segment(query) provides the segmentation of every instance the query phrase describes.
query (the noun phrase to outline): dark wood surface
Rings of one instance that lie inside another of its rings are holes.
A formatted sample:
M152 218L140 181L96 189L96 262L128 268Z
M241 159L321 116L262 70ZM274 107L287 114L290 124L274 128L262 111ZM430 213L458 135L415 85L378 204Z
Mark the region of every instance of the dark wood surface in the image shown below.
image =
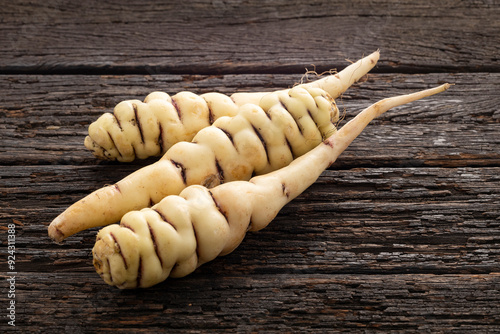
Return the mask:
M359 333L386 332L473 333L500 332L500 3L496 1L330 1L203 1L158 3L153 1L0 1L0 198L2 285L0 330L39 333L145 333L154 332L205 333L336 332ZM93 270L91 254L97 228L79 233L58 246L47 237L47 224L70 204L103 185L112 183L156 159L125 164L97 161L82 145L89 124L123 99L142 99L153 90L206 92L267 91L292 86L307 69L339 69L378 48L382 56L376 69L337 101L348 119L376 100L449 82L456 84L447 92L394 110L374 121L329 170L325 171L315 184L283 210L268 228L249 235L233 253L204 265L187 278L169 280L150 289L123 291L107 286ZM15 224L15 298L9 297L8 224ZM7 306L15 300L15 328L8 325Z

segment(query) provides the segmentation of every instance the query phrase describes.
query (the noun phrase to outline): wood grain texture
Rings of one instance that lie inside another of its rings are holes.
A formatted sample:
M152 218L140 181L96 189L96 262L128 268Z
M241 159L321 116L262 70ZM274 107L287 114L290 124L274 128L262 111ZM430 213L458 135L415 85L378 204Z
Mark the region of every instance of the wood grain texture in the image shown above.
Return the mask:
M492 302L499 299L500 275L440 275L424 274L392 275L336 274L332 275L310 274L301 275L275 274L271 280L268 275L252 275L251 281L244 275L229 275L222 277L212 277L197 275L173 282L160 293L154 289L139 291L122 291L105 289L90 282L81 280L81 274L68 273L64 275L42 273L35 276L25 274L19 279L20 300L37 301L25 310L30 320L28 326L40 328L51 328L54 332L91 333L140 333L163 332L173 333L296 332L302 333L351 332L433 332L437 327L444 332L485 332L497 327L500 320L499 308L492 307ZM26 282L38 280L37 289L33 290ZM71 322L65 321L66 316L74 317ZM55 304L59 305L57 309L46 307ZM276 281L282 282L278 288Z
M452 82L456 86L443 94L401 107L374 121L343 155L338 164L344 168L356 166L459 166L500 166L500 112L497 107L500 103L500 74L468 73L464 74L370 74L365 82L356 85L347 91L337 103L347 120L379 99L400 94L404 94L438 85L443 82ZM212 91L219 91L229 94L239 91L269 91L273 89L290 87L301 80L301 74L291 75L243 75L197 76L164 75L144 76L55 76L34 75L0 76L0 89L5 92L0 121L3 146L0 150L0 159L8 165L61 163L66 164L94 164L96 159L82 146L88 125L105 112L110 112L118 102L128 99L142 99L152 91L159 90L174 94L185 89L200 94ZM380 143L375 151L369 142L374 140Z
M234 258L241 262L210 264L210 268L224 265L218 273L303 272L350 272L399 273L403 272L446 273L486 273L500 270L496 261L500 250L498 231L500 213L499 168L359 168L348 170L328 170L303 194L282 210L276 220L264 231L248 235L247 240L235 252ZM51 219L67 206L89 192L111 173L117 176L126 175L126 169L113 166L76 167L72 166L54 167L47 171L47 166L31 166L13 169L6 167L0 168L0 174L5 184L0 190L7 197L0 204L11 212L5 218L18 223L18 244L24 254L17 264L20 271L49 272L55 268L90 271L94 280L99 280L90 265L89 255L95 236L95 230L80 233L70 238L61 246L51 245L46 234L46 228ZM29 190L22 186L33 182Z
M500 4L496 1L320 1L279 0L265 1L140 1L17 1L3 1L0 16L0 228L1 258L0 332L12 332L5 316L8 304L7 225L16 225L16 329L29 333L377 333L492 333L500 330L500 107L499 24ZM127 164L97 161L82 145L89 124L124 99L142 99L155 89L174 94L185 89L199 94L207 92L266 91L288 87L299 81L306 69L338 69L380 47L381 63L361 82L350 88L337 102L347 121L368 105L380 99L450 82L455 85L445 93L395 109L375 121L308 190L289 204L265 230L249 234L235 252L204 265L187 278L169 280L147 290L121 291L107 286L93 270L91 253L97 229L80 232L61 245L52 244L47 235L47 224L64 209L93 190L116 181L156 159L152 158Z
M5 32L0 38L0 72L59 72L98 73L104 71L112 73L190 73L194 74L233 73L281 73L301 71L312 64L321 70L339 66L339 61L347 58L354 59L380 48L385 54L380 64L382 69L404 71L440 71L459 70L490 71L499 66L498 47L500 40L499 5L493 1L419 1L308 1L272 1L260 2L235 0L231 1L195 1L188 4L180 2L165 4L138 1L118 2L89 1L68 3L60 0L51 0L35 4L23 1L9 2L3 5L4 19L0 23L1 30Z

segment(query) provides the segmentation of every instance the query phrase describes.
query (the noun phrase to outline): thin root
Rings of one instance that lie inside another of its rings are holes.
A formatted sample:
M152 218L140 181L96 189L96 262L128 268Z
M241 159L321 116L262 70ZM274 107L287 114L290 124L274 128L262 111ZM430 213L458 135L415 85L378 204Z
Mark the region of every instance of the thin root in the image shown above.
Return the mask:
M306 71L302 76L299 82L294 85L298 85L303 84L305 83L314 81L326 75L333 75L338 73L337 69L332 69L319 73L316 70L316 65L312 64L310 65L312 65L314 69L309 71L306 67L305 69ZM314 76L313 80L309 78L310 74Z

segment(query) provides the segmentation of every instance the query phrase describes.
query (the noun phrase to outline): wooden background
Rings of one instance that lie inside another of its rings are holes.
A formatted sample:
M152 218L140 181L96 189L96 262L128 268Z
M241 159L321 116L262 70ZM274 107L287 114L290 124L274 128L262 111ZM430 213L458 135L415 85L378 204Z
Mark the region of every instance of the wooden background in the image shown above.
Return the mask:
M190 333L346 332L351 333L401 332L464 333L500 332L500 4L498 0L343 1L297 0L253 1L232 0L194 1L43 1L1 0L0 13L0 196L2 287L0 298L0 331L64 333L145 333L149 332ZM362 82L352 87L338 102L347 119L378 99L450 82L456 84L445 93L394 110L374 122L309 190L283 209L275 221L263 231L249 235L234 253L205 265L190 276L143 290L121 291L106 285L93 270L91 252L97 230L81 232L61 245L53 244L47 236L47 224L70 204L103 185L112 183L155 159L126 164L97 161L82 145L89 123L124 99L142 99L153 90L206 92L267 91L291 86L309 69L323 70L342 67L380 48L381 62ZM8 305L7 224L16 224L15 329L7 324L6 309Z

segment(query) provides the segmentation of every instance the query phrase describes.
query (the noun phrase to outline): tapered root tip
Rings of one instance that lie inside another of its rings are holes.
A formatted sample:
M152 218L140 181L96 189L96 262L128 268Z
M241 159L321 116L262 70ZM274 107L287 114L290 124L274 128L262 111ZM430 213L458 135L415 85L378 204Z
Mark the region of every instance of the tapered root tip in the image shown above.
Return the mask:
M450 83L446 83L439 86L424 90L404 95L396 96L384 99L385 100L380 101L372 106L377 108L378 112L376 114L378 116L392 108L405 104L419 100L445 91L451 87Z
M333 135L327 139L324 143L331 146L335 144L337 147L341 147L339 154L352 142L373 119L381 115L392 108L406 104L436 94L440 93L446 90L451 86L448 82L443 85L409 94L390 97L379 101L366 108L353 119L346 124L338 131Z
M449 89L453 84L447 83L446 83L439 86L435 87L419 92L414 93L412 94L408 94L408 96L413 96L415 97L411 100L413 101L426 97L441 93ZM410 102L412 101L407 101Z
M51 238L53 242L60 244L66 237L63 232L58 229L54 223L51 223L48 228L48 234L50 238Z
M371 64L373 64L377 63L380 57L380 51L379 49L377 50L367 57L370 61Z

